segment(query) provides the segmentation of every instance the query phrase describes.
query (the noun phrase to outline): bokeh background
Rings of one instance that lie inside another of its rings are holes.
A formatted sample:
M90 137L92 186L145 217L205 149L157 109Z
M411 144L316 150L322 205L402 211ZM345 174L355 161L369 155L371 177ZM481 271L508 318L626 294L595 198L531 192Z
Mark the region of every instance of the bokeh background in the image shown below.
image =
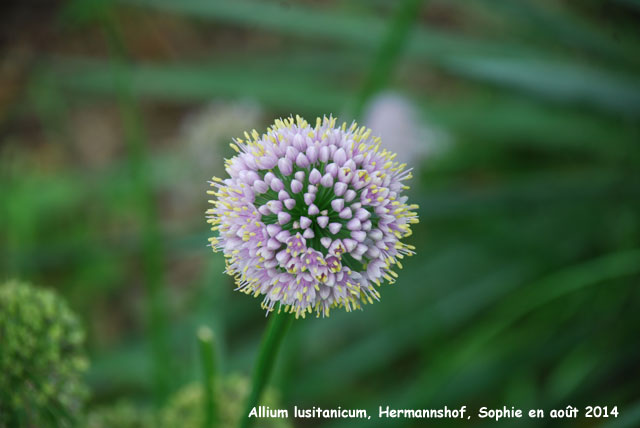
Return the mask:
M382 287L382 300L360 312L296 321L286 339L272 384L283 406L363 407L376 414L378 405L406 408L506 406L547 409L589 405L618 406L619 418L563 421L566 426L640 426L640 3L634 0L586 1L482 0L478 1L288 0L186 0L56 1L4 2L0 16L0 277L24 279L61 294L85 323L90 361L88 410L126 401L132 409L161 409L175 392L201 377L195 334L200 325L213 328L221 372L249 374L266 322L258 300L233 292L233 282L222 273L225 261L206 246L209 233L205 220L207 179L222 174L223 158L233 155L227 143L251 129L263 130L276 118L299 114L309 119L333 113L341 121L362 120L415 169L411 198L420 205L420 222L409 241L418 248L395 284ZM375 421L293 420L294 426L376 426ZM494 426L490 421L474 419L463 426ZM395 420L395 425L419 426L421 421ZM540 422L520 420L516 426L540 426Z

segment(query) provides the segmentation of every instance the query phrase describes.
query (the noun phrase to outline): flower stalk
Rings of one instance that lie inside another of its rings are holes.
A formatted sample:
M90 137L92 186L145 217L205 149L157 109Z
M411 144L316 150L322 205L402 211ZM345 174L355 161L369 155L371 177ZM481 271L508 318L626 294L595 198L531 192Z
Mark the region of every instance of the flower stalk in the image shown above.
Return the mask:
M213 332L208 327L202 326L198 331L197 337L203 374L202 381L204 396L203 406L204 420L203 428L212 428L217 426L217 417L215 397L217 362L215 356Z
M261 344L252 379L251 392L246 404L244 412L241 419L241 428L249 428L254 419L247 417L252 409L259 404L260 399L272 373L279 350L285 335L291 324L294 317L290 314L279 311L275 311L270 316L271 318L268 325Z

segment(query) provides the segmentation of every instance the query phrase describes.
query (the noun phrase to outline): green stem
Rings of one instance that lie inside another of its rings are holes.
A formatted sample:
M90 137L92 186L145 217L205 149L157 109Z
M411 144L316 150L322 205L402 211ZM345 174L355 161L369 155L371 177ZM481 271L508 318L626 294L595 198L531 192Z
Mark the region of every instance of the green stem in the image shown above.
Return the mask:
M381 42L368 75L360 91L357 95L353 108L353 117L359 118L365 105L374 94L386 86L398 61L403 48L406 44L411 29L417 19L423 0L404 0L398 7L389 29L386 35Z
M286 333L293 319L293 315L283 312L281 313L275 312L270 315L271 319L268 326L262 341L252 379L252 387L250 395L246 403L245 410L241 417L240 428L249 428L253 422L254 418L249 418L248 416L252 409L259 404L259 400L272 372L279 348Z
M203 384L204 397L203 410L205 415L203 428L211 428L217 425L216 420L215 388L217 363L215 356L213 338L214 340L213 332L207 327L202 326L198 331L197 335L203 374L202 380Z

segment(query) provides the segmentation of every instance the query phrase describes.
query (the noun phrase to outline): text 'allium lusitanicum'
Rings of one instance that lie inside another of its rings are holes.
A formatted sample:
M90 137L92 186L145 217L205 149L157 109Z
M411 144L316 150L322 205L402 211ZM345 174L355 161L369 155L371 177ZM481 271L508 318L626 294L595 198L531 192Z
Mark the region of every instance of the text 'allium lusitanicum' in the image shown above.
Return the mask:
M227 272L235 277L239 290L257 296L264 295L263 307L270 311L276 306L301 317L313 311L327 316L331 307L344 307L348 312L380 298L376 288L384 279L392 283L396 277L395 266L402 267L400 259L413 253L414 247L400 241L411 234L410 224L418 222L415 205L409 205L403 192L409 188L403 182L412 177L405 164L394 161L396 155L381 148L379 139L371 135L371 130L356 125L336 127L336 118L317 119L315 127L310 126L303 118L278 119L262 136L254 130L243 139L236 139L232 146L239 154L225 162L228 179L213 178L211 194L217 197L208 211L208 221L218 236L210 238L214 251L221 250L226 258Z

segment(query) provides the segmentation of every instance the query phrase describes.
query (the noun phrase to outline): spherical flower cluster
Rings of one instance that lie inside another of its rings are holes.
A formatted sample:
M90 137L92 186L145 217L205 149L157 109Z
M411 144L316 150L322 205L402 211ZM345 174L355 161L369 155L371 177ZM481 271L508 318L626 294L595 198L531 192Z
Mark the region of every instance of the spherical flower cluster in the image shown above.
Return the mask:
M205 394L202 382L193 382L182 387L171 396L155 417L152 409L130 401L120 401L110 405L103 405L90 410L82 426L88 428L200 428L205 426ZM215 419L215 426L222 428L234 428L238 426L247 399L251 390L251 384L249 379L241 375L231 374L220 378L214 385ZM256 421L255 426L266 428L290 428L291 424L287 419L275 418L267 418ZM278 392L268 387L260 402L264 406L278 409L280 402Z
M50 291L38 289L23 283L12 281L0 286L0 427L19 426L73 426L82 410L88 391L82 379L89 363L83 349L84 331L79 321L60 298Z
M202 381L188 384L180 389L169 399L167 404L161 413L160 427L167 428L181 427L186 428L199 428L205 426L205 419L204 410L205 396ZM216 405L216 426L220 428L232 428L239 427L245 404L251 390L250 380L240 375L231 374L223 377L216 383L214 391L214 401ZM274 418L264 418L256 421L255 426L263 428L290 428L291 424L288 419ZM280 403L278 392L268 387L260 401L261 405L278 408Z
M263 295L263 307L271 312L275 305L299 316L314 312L327 316L331 307L344 307L348 312L380 298L376 288L384 279L392 283L398 274L392 268L402 266L400 260L415 248L400 241L411 234L410 225L418 222L415 205L407 205L407 197L401 193L408 188L403 182L411 177L411 172L394 159L396 155L380 148L380 139L371 136L371 131L355 124L336 127L336 118L317 119L315 127L310 126L303 118L278 120L263 136L254 131L243 140L237 138L232 146L239 154L226 162L227 179L213 178L211 194L217 197L208 211L208 221L219 235L210 238L213 249L223 251L227 264L227 272L235 277L239 290L256 296Z
M425 158L434 159L444 154L450 146L451 142L447 134L420 116L416 107L409 98L395 92L381 92L372 99L365 111L363 122L369 127L384 141L388 148L398 153L398 160L406 162L416 170L420 168Z
M86 428L158 428L153 412L150 408L142 407L130 401L120 401L113 404L100 406L89 411L82 426ZM178 424L173 426L187 426Z

